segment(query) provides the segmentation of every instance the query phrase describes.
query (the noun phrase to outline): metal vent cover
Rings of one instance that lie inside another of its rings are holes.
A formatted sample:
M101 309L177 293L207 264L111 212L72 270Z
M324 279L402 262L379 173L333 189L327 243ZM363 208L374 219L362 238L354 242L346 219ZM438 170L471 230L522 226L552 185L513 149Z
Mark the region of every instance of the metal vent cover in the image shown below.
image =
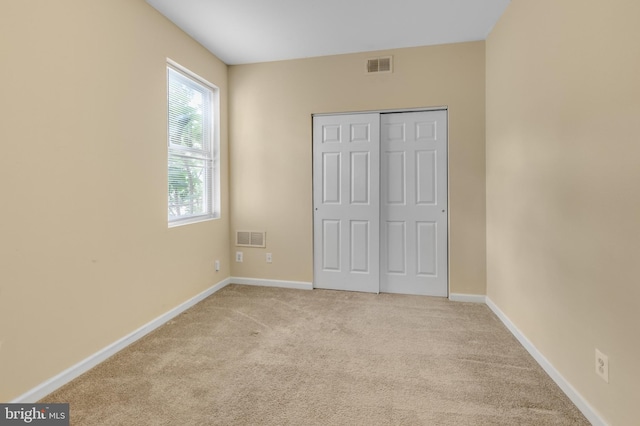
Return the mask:
M236 246L255 247L266 247L266 232L258 231L236 231Z
M392 56L384 56L386 57L368 58L366 65L366 69L367 73L389 73L393 72L393 65Z

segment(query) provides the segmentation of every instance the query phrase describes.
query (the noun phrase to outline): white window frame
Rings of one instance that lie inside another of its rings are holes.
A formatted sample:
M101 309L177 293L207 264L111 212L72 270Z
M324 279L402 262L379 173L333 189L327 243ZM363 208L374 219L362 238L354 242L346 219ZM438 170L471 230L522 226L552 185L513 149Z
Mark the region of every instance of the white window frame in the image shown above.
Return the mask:
M171 216L169 210L169 194L167 193L167 204L168 226L171 227L194 223L216 219L220 217L220 183L219 144L219 117L220 113L219 104L219 88L171 59L167 58L166 70L167 82L167 168L171 159L181 155L192 155L196 158L211 162L211 176L205 184L206 209L204 213L200 214L177 216ZM208 138L209 150L190 149L172 143L169 128L169 76L171 71L176 72L189 79L193 82L211 91L211 115L210 119L211 125L208 129ZM167 191L169 187L169 167L167 173Z

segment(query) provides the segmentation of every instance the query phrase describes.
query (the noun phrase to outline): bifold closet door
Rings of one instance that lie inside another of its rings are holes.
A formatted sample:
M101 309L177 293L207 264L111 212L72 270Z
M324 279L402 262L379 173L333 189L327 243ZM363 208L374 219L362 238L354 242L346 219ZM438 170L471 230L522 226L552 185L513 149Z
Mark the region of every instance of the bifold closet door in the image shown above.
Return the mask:
M379 293L379 258L380 172L379 145L380 115L376 113L327 116L314 116L313 121L314 240L314 287L319 288Z
M447 112L443 110L386 114L381 114L381 167L380 292L441 296L448 296L447 234Z

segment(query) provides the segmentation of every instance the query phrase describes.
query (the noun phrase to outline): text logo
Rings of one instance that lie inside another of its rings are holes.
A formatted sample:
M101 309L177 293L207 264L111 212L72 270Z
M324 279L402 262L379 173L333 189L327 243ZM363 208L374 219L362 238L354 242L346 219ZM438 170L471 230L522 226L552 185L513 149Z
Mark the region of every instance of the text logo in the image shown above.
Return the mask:
M69 426L69 403L62 404L0 404L0 426L30 425L45 426Z

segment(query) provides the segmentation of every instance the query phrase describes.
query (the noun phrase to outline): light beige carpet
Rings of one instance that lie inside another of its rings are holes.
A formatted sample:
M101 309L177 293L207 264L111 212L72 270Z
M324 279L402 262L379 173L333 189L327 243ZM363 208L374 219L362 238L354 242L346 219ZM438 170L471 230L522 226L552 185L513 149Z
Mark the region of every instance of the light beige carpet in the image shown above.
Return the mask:
M43 402L69 402L72 425L575 425L590 424L485 305L456 303L437 298L383 294L379 295L320 290L308 291L230 285L43 400Z

